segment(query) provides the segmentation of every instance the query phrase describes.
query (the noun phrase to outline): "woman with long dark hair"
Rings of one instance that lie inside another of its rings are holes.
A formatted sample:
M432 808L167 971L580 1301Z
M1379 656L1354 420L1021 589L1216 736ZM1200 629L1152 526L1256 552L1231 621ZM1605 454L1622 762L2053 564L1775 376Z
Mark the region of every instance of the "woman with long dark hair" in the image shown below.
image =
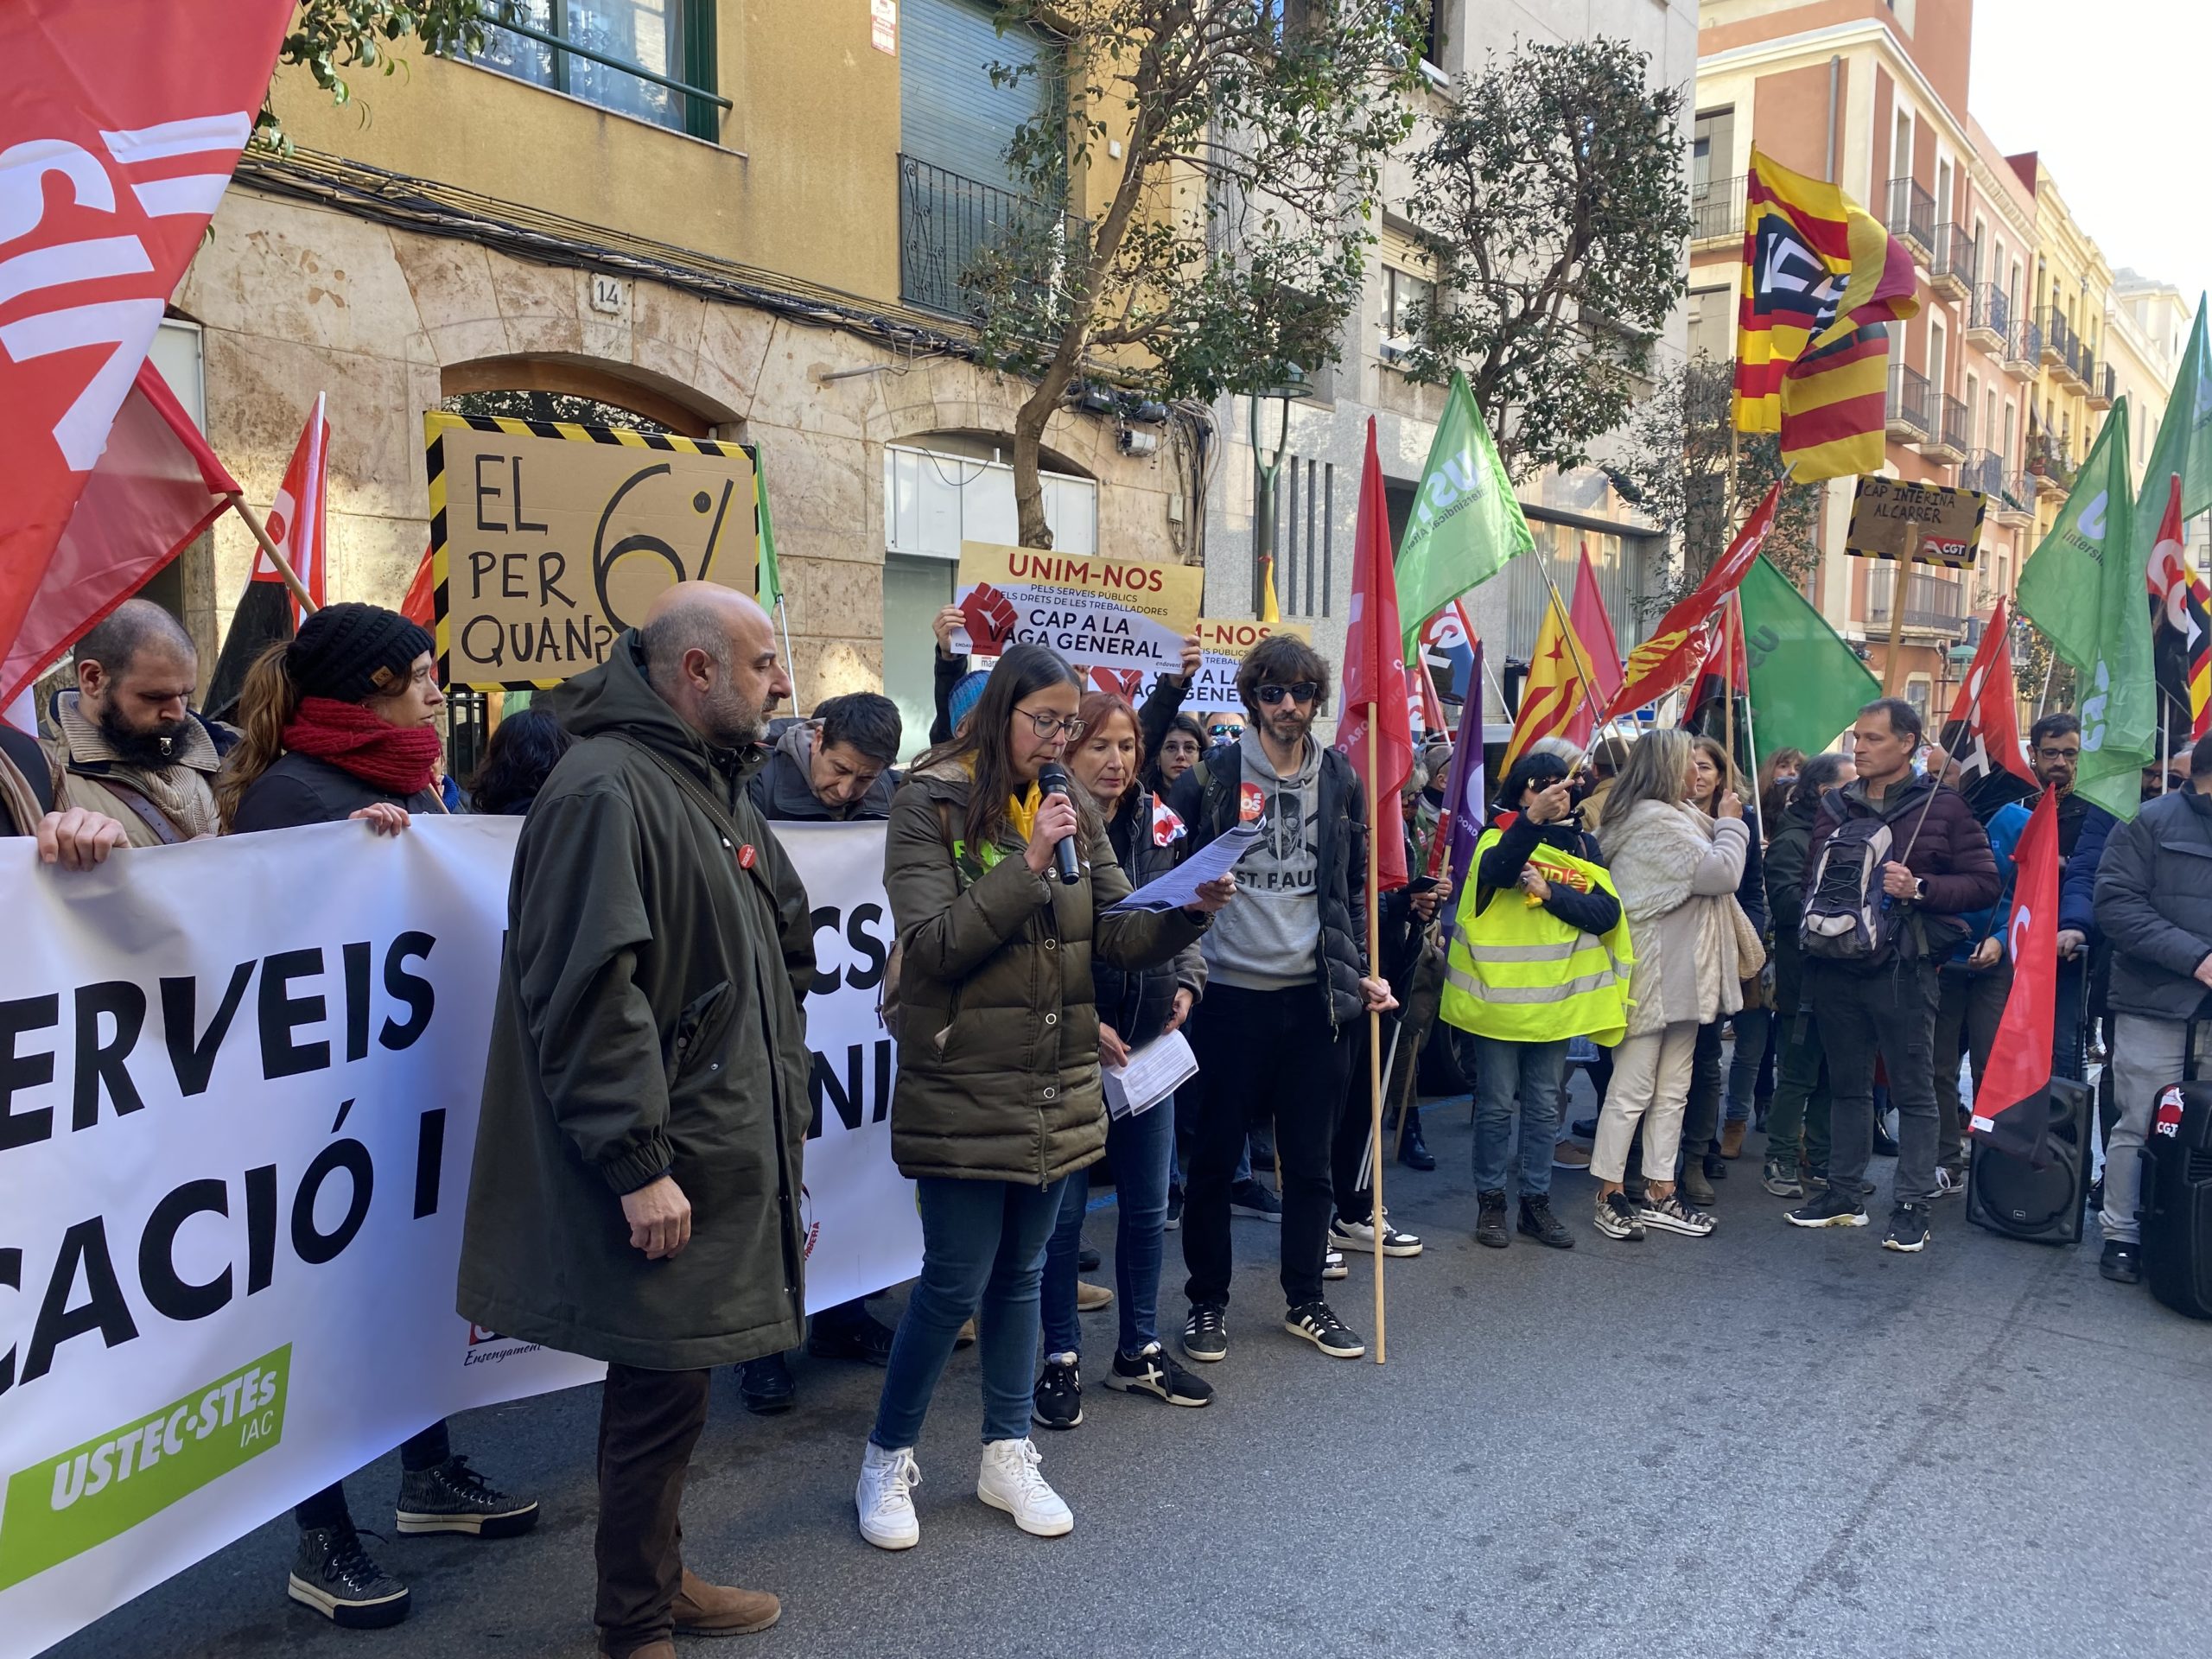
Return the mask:
M1116 1227L1115 1257L1119 1343L1103 1379L1108 1388L1187 1408L1211 1404L1213 1389L1178 1363L1157 1337L1157 1305L1173 1150L1173 1095L1138 1113L1109 1117L1106 1148L1116 1191ZM1099 809L1115 855L1133 887L1173 870L1181 827L1141 783L1145 760L1136 709L1120 696L1096 690L1083 697L1077 714L1084 728L1066 756L1070 772ZM1090 1184L1087 1169L1067 1176L1058 1222L1047 1248L1041 1290L1046 1362L1035 1389L1033 1419L1042 1427L1072 1429L1082 1422L1081 1339L1077 1306L1077 1264ZM1093 961L1101 1065L1125 1065L1131 1053L1181 1026L1205 988L1205 959L1194 944L1166 963L1135 970Z
M409 827L410 813L443 811L435 785L440 741L433 722L445 701L435 680L433 639L399 613L366 604L339 602L306 617L293 641L271 645L249 670L238 707L244 738L229 753L213 788L226 833L271 830L351 818L365 820L378 834L397 834ZM410 1591L380 1567L359 1541L341 1484L335 1483L296 1506L300 1538L287 1594L345 1627L380 1627L398 1623L409 1611ZM537 1503L499 1491L453 1452L442 1419L404 1442L397 1525L401 1533L454 1532L484 1537L512 1536L535 1525Z
M885 878L899 949L896 1031L899 1065L890 1111L894 1161L914 1183L925 1244L920 1274L899 1328L855 1494L861 1535L881 1548L910 1548L920 1535L910 1491L919 1477L914 1452L932 1394L964 1320L978 1317L984 1411L977 1497L1038 1536L1071 1531L1072 1515L1039 1472L1039 1456L1029 1439L1043 1259L1068 1175L1098 1160L1106 1145L1093 959L1130 971L1165 963L1194 942L1236 887L1230 876L1206 885L1191 910L1112 913L1130 890L1096 806L1076 784L1047 791L1042 776L1084 732L1074 670L1046 648L1017 644L1001 657L963 733L921 757L894 798L887 839ZM1071 882L1056 871L1056 849L1065 840L1077 853Z
M482 760L471 780L467 805L470 811L483 815L524 815L560 759L571 745L570 737L550 714L533 707L506 714L494 728Z

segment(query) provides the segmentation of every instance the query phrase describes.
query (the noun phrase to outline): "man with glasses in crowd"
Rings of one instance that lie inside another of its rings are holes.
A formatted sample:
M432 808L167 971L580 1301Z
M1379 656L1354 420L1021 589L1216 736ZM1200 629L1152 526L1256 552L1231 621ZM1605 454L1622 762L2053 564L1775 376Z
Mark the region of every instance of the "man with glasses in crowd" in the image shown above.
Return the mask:
M1249 1126L1272 1114L1282 1183L1281 1278L1287 1305L1284 1327L1335 1357L1358 1358L1365 1347L1323 1300L1322 1280L1334 1200L1330 1156L1351 1042L1339 1040L1370 1007L1394 1007L1387 983L1373 976L1365 956L1366 841L1361 788L1348 760L1316 741L1310 728L1331 688L1328 664L1305 641L1278 633L1256 646L1240 664L1236 684L1249 718L1239 740L1212 753L1178 782L1169 804L1189 829L1192 852L1241 823L1260 823L1261 836L1238 867L1239 902L1220 912L1201 944L1208 966L1207 995L1191 1017L1188 1037L1198 1061L1197 1122L1185 1202L1184 1238L1191 1311L1182 1338L1193 1361L1217 1362L1227 1355L1226 1308L1231 1273L1230 1194L1233 1171Z

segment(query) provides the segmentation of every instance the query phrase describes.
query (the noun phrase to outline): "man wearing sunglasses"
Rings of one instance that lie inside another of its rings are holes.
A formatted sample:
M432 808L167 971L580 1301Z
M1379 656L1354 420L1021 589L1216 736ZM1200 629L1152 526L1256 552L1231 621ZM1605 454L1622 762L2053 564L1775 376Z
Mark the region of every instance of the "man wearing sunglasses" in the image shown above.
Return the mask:
M1333 1205L1330 1151L1344 1092L1347 1033L1368 1008L1395 1006L1365 961L1365 834L1362 791L1348 760L1316 742L1310 728L1330 690L1330 667L1306 641L1277 633L1255 648L1240 664L1236 684L1248 716L1240 739L1211 752L1178 781L1170 801L1196 849L1243 822L1262 823L1262 836L1237 868L1239 893L1201 943L1208 966L1208 995L1191 1017L1188 1037L1201 1067L1183 1229L1191 1312L1182 1333L1185 1352L1196 1362L1220 1361L1227 1353L1226 1310L1231 1272L1230 1185L1249 1128L1271 1114L1281 1170L1281 1278L1287 1306L1283 1326L1335 1357L1358 1358L1365 1348L1323 1300L1322 1279Z

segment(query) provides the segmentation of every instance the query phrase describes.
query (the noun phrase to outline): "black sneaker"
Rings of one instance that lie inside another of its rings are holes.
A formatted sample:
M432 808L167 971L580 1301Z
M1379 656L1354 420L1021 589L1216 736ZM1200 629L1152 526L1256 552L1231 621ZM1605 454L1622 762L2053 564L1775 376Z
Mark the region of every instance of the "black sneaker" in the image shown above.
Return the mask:
M463 1533L487 1538L512 1537L530 1530L538 1519L538 1502L501 1492L468 1466L466 1456L455 1455L425 1470L404 1471L397 1514L397 1530L402 1534Z
M1116 1353L1103 1382L1107 1388L1119 1391L1147 1395L1174 1406L1202 1408L1213 1402L1213 1388L1180 1366L1167 1355L1161 1344L1154 1340L1134 1357Z
M1831 1186L1796 1210L1785 1213L1785 1219L1792 1225L1807 1228L1840 1227L1863 1227L1869 1222L1859 1198Z
M343 1627L363 1629L385 1628L401 1623L410 1611L410 1591L385 1573L362 1547L358 1533L349 1526L302 1529L288 1585L288 1595Z
M749 1413L765 1415L779 1414L791 1408L796 1398L795 1382L783 1354L775 1353L742 1363L739 1367L738 1380L741 1402Z
M1228 1345L1225 1322L1225 1308L1217 1305L1193 1304L1182 1333L1182 1346L1187 1357L1201 1363L1212 1363L1224 1359Z
M1523 1195L1520 1200L1516 1230L1550 1248L1565 1249L1574 1248L1575 1241L1571 1230L1552 1212L1548 1197Z
M1181 1224L1185 1198L1183 1190L1178 1186L1171 1186L1168 1192L1163 1230L1172 1232L1179 1230Z
M2103 1244L2099 1267L2101 1276L2114 1282L2127 1284L2139 1283L2142 1277L2139 1245L2134 1242L2109 1238Z
M1916 1253L1923 1249L1929 1236L1929 1211L1926 1205L1900 1204L1894 1208L1883 1243L1885 1249L1906 1253Z
M1509 1247L1510 1238L1506 1220L1507 1206L1505 1193L1502 1190L1478 1192L1478 1217L1473 1236L1479 1246L1503 1249Z
M1081 1388L1076 1357L1072 1354L1049 1355L1033 1390L1033 1421L1041 1427L1056 1430L1069 1430L1082 1423Z
M1255 1179L1249 1178L1230 1188L1230 1212L1232 1216L1276 1223L1281 1221L1282 1206L1279 1197Z
M1079 1249L1077 1262L1078 1273L1096 1272L1101 1266L1103 1258L1097 1250L1086 1246Z
M1569 1133L1572 1137L1585 1141L1594 1141L1598 1124L1598 1118L1592 1118L1573 1120L1569 1126Z
M1364 1342L1340 1321L1325 1301L1318 1300L1287 1309L1283 1328L1313 1343L1322 1352L1334 1357L1355 1359L1364 1356Z
M1341 1281L1348 1277L1349 1270L1344 1252L1334 1249L1327 1249L1325 1252L1321 1277L1325 1281Z
M810 1321L807 1351L815 1357L852 1361L882 1367L887 1366L896 1332L863 1311L833 1318L819 1315Z

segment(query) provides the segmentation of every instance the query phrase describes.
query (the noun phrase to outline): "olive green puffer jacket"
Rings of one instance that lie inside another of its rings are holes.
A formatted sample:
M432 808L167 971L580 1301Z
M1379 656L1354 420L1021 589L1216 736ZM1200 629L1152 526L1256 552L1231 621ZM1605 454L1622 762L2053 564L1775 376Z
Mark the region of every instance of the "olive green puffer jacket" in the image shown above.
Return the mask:
M1004 830L988 870L960 842L973 779L957 761L908 776L893 802L887 836L885 880L899 947L898 1071L891 1111L893 1158L903 1174L1049 1184L1101 1157L1108 1127L1099 1070L1092 957L1127 969L1163 963L1201 935L1205 919L1185 912L1105 914L1131 890L1102 828L1089 837L1081 880L1071 887L1029 871L1011 827Z

